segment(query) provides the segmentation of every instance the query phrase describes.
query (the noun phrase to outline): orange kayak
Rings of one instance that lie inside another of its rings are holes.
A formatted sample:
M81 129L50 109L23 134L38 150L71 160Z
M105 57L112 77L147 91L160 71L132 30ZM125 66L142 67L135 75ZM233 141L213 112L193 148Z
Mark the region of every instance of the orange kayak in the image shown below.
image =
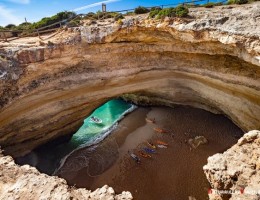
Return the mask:
M154 128L155 131L159 133L166 133L169 132L165 130L160 128Z
M146 118L146 121L149 123L155 123L155 119L152 119Z
M151 158L151 155L147 154L142 151L138 151L139 155L145 158Z
M160 145L163 145L168 146L168 143L165 142L160 140L157 140L156 143Z
M147 140L147 145L154 149L156 149L156 146L152 143L148 141Z

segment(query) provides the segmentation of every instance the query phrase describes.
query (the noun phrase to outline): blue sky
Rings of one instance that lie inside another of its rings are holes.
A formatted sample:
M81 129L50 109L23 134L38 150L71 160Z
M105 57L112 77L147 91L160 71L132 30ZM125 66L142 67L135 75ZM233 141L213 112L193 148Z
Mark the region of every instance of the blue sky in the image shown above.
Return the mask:
M144 1L133 0L0 0L0 26L4 26L10 23L17 24L24 22L26 16L28 22L34 22L39 20L44 17L51 16L61 11L69 10L73 11L77 11L77 13L88 13L86 12L101 10L101 5L103 1L107 4L107 10L113 11L134 8L140 5L145 6L152 6L166 4L173 4L185 1L183 0L142 0Z

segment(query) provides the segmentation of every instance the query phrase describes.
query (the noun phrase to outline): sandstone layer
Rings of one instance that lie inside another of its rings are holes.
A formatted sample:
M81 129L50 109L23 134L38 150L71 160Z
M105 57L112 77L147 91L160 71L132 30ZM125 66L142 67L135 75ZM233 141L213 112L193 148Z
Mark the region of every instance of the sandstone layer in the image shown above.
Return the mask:
M46 175L39 172L33 167L28 166L30 165L19 166L15 164L13 159L9 156L3 156L0 149L0 199L7 200L21 199L36 200L44 200L48 199L59 200L102 200L132 200L132 195L128 192L122 192L122 194L116 195L112 187L105 186L92 192L88 190L84 189L78 189L68 186L65 180L57 177L51 176Z
M190 10L191 17L184 19L172 19L158 20L146 19L146 15L125 18L122 26L111 20L101 21L95 24L56 33L51 37L44 36L41 41L35 38L31 40L27 38L1 44L0 75L0 145L5 149L7 154L15 156L22 155L34 148L61 135L71 134L82 124L84 117L108 99L128 93L134 93L145 96L163 103L188 105L227 115L235 123L244 130L260 129L260 80L260 25L260 2L242 6L225 6L212 9L199 8Z
M216 154L208 158L208 164L203 167L205 173L213 189L211 194L209 195L211 200L222 199L229 199L229 195L217 194L217 192L231 190L238 194L232 194L230 200L259 200L260 198L260 135L260 131L250 131L241 138L238 143L228 150L222 154Z

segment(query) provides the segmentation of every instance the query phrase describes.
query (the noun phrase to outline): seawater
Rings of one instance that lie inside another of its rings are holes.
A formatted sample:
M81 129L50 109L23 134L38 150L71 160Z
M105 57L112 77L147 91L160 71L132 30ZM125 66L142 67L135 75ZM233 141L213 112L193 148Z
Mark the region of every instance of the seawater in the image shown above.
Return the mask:
M76 148L89 146L97 143L104 139L116 126L118 121L122 119L124 115L130 112L135 109L135 106L120 99L113 99L104 104L93 112L91 115L84 120L84 123L78 131L74 134L69 143L71 145ZM90 118L93 116L97 117L102 120L102 124L99 124L92 122Z
M55 170L54 174L61 167L62 167L68 156L75 151L79 149L91 146L97 144L105 138L116 128L119 121L128 113L134 110L136 106L121 99L114 99L107 102L95 110L84 120L83 124L75 134L71 138L68 142L58 145L44 148L43 146L40 150L36 150L25 156L17 159L18 164L28 164L32 165L36 167L41 171L50 174ZM92 116L97 117L102 120L102 123L98 124L91 121Z
M54 175L62 167L66 160L69 155L78 149L87 147L96 144L101 141L113 131L116 127L118 121L122 119L124 115L134 110L136 107L135 105L126 102L121 99L113 99L104 104L93 112L91 115L84 120L84 123L76 133L72 136L71 140L67 144L60 146L57 152L60 152L62 155L67 154L61 161L59 167L55 170ZM92 115L93 116L97 117L102 120L101 124L94 123L91 119Z

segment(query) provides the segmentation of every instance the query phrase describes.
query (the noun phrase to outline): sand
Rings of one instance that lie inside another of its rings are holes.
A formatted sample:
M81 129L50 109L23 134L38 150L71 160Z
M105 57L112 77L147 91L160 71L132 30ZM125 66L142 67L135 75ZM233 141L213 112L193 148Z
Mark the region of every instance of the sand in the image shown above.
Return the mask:
M95 189L107 184L113 187L117 193L127 190L131 192L135 199L148 200L168 199L181 200L188 199L189 196L193 196L198 200L203 200L208 199L207 192L210 187L203 172L202 168L207 162L207 158L211 155L224 151L236 143L237 139L242 135L242 131L237 127L228 119L222 115L216 115L202 110L189 107L179 106L173 109L165 107L139 108L121 121L117 129L99 145L90 149L83 149L74 153L67 161L59 175L67 180L69 184L78 187L85 187L89 189ZM145 142L149 140L153 142L158 139L165 141L170 144L168 149L157 149L157 153L153 155L151 159L141 158L141 164L137 164L129 157L128 150L136 152L146 146ZM210 143L200 146L196 149L191 148L187 141L191 138L200 135L205 136ZM156 133L153 129L155 126L169 130L169 133L165 134ZM150 123L145 121L145 117L157 119L155 124Z

